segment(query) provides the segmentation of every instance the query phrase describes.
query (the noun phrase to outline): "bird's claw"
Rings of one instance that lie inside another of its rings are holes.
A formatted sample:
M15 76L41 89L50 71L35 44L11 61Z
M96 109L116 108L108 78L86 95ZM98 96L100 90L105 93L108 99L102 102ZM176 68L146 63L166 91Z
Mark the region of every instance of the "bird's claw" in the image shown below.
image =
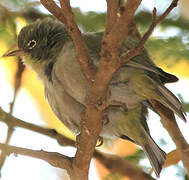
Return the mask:
M125 103L120 102L120 101L113 100L108 103L109 105L109 107L118 107L122 109L124 111L128 111L128 109Z
M100 136L99 135L98 141L99 143L95 146L98 147L99 147L103 145L103 141L104 142L102 137Z

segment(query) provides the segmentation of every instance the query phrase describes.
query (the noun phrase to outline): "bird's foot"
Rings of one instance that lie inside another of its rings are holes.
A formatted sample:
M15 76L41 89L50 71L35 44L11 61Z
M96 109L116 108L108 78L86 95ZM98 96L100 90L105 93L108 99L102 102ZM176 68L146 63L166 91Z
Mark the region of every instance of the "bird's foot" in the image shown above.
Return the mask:
M109 102L108 101L109 107L118 107L122 109L124 111L128 111L128 109L125 103L119 101L113 100Z
M103 126L108 124L109 123L108 112L109 108L116 107L121 108L123 112L124 111L128 111L126 104L118 101L111 101L106 103L106 107L103 111Z
M99 136L98 141L99 143L95 146L98 147L102 146L104 141L103 142L103 137Z

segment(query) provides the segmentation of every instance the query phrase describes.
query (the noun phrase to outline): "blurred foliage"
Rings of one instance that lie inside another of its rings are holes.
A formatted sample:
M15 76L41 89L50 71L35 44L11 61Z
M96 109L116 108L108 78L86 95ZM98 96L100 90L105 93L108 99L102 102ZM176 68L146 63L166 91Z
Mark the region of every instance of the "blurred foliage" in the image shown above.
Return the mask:
M167 18L163 21L160 24L161 28L165 30L167 28L174 27L179 29L183 31L188 31L189 23L189 21L185 19L181 16L178 17L173 19L171 18ZM151 13L146 11L140 11L135 17L135 22L140 25L140 28L144 30L149 26L152 19Z
M105 177L104 176L103 180L119 180L123 177L121 175L117 174L110 173Z
M189 103L185 103L184 102L183 107L185 111L185 112L189 112Z
M169 36L164 36L154 37L152 36L147 43L146 46L149 50L150 54L153 54L153 57L159 61L161 60L163 61L172 58L169 65L173 65L180 60L185 60L189 61L189 51L188 53L189 46L188 42L189 38L188 27L189 29L189 21L180 16L171 18L171 17L164 20L158 27L160 33L165 32L171 28L175 28L178 32L175 37ZM11 39L13 36L11 32L14 31L16 24L16 18L21 17L25 19L28 23L35 20L39 18L43 18L51 15L41 12L41 8L37 2L38 1L20 0L21 1L15 0L2 0L0 8L1 15L0 16L0 39L6 38L7 43L12 44ZM84 12L86 13L81 12L79 8L74 8L73 11L75 15L75 18L80 27L84 32L88 32L103 31L105 26L105 20L106 14L97 12ZM138 11L138 12L135 18L135 21L141 33L145 32L149 26L151 22L151 12L142 10L144 11Z
M133 163L134 164L139 164L139 161L144 158L145 158L145 154L144 154L143 150L139 149L135 154L128 156L125 157L125 159Z
M175 36L177 37L172 37L165 39L152 38L148 40L146 45L150 53L151 54L156 55L158 56L158 60L163 61L168 60L166 59L171 59L169 63L169 66L173 66L177 62L184 59L188 61L189 61L189 48L188 43L184 43L182 37L180 36Z
M80 26L84 32L93 32L100 31L104 30L105 26L105 21L106 15L105 13L101 13L93 12L82 13L79 8L75 8L73 11L75 15L75 19ZM94 23L91 23L92 22Z

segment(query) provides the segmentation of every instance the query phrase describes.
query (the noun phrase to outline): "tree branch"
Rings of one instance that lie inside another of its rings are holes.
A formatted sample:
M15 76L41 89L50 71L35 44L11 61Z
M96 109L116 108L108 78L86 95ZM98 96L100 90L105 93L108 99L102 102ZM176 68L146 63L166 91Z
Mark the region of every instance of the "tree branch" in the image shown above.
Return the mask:
M25 67L21 61L18 61L17 64L17 69L16 73L14 77L14 93L12 102L10 104L10 109L9 114L12 114L13 112L14 107L16 98L18 93L18 91L21 85L22 76L25 69ZM7 136L5 142L5 144L9 144L10 141L14 131L14 127L10 124L8 125ZM6 160L6 156L4 152L2 150L0 157L0 172L2 168L4 164L4 163ZM16 40L16 32L14 32L14 37L15 37L14 39ZM20 60L19 57L18 60Z
M116 66L119 53L118 54L118 48L119 40L114 41L114 39L112 40L112 36L115 37L114 32L113 32L108 35L109 41L106 37L106 34L104 34L102 45L101 55L100 62L100 66L96 74L94 83L90 85L89 91L86 103L87 105L85 116L81 122L82 127L80 136L77 139L78 146L77 147L77 152L73 162L74 162L75 166L75 171L73 171L78 173L73 175L76 179L80 178L75 175L82 174L81 180L87 179L89 166L91 158L92 157L97 140L102 127L102 123L101 120L103 116L103 112L106 97L107 89L109 83L114 73L117 69L117 66ZM127 13L124 13L124 19L125 17L124 23L120 21L120 23L123 23L122 26L125 26L124 31L121 31L122 36L126 35L128 31L128 27L127 26L133 18L136 9L140 2L135 0L136 5L133 6L136 8L130 8L133 10L128 10ZM112 46L117 49L115 51L110 48ZM130 4L132 2L129 0ZM81 166L82 168L84 170L81 170ZM110 56L107 55L110 54Z
M126 64L129 60L138 55L143 51L144 45L151 35L155 28L158 24L159 23L170 13L172 9L173 9L177 6L178 0L173 0L169 7L168 7L162 15L157 18L157 12L156 8L153 9L152 18L152 22L148 30L147 31L140 40L137 46L134 48L125 53L121 58L120 61L121 64Z
M93 157L97 159L112 172L115 173L119 173L125 176L134 176L136 173L138 178L140 177L145 180L149 180L149 178L154 179L149 175L127 161L118 156L112 155L114 156L107 155L96 150ZM0 110L0 121L1 121L14 127L19 127L23 128L42 134L50 137L56 139L58 143L62 146L71 146L75 147L75 142L72 140L58 133L54 130L52 129L48 129L26 122L14 117L8 113L4 112L1 108ZM36 151L30 150L32 151L24 150L25 149L11 146L10 147L3 144L1 144L0 149L6 149L5 154L5 155L9 155L10 153L26 155L27 156L38 158L37 156L36 155ZM38 153L39 158L48 162L51 161L46 159L42 158L41 157L41 153L44 152L46 153L45 155L42 155L42 157L46 156L46 157L52 158L51 153L47 157L47 154L48 153L44 151L40 151L39 155ZM115 167L120 164L124 164L124 168L117 170ZM118 161L120 162L116 162L116 159L120 160ZM21 153L24 151L25 153L26 154ZM9 150L7 152L7 149L11 149ZM54 161L56 161L56 159L52 160ZM134 173L132 175L131 171L132 172ZM107 166L110 165L111 163L111 166ZM114 160L111 159L114 158Z
M101 152L95 151L94 153L94 157L98 160L108 169L113 173L118 173L124 176L126 176L132 179L137 180L156 180L153 178L148 174L142 171L141 170L141 169L130 163L124 159L120 157L115 155L107 154Z
M81 35L81 33L76 23L75 22L74 17L71 6L70 5L70 0L59 0L60 2L62 11L66 20L66 29L72 38L75 48L76 56L86 77L89 81L89 83L93 82L94 80L94 76L96 72L96 68L93 63L90 56L89 57L88 49Z
M72 37L76 52L76 56L86 77L89 81L89 83L93 82L94 78L94 74L96 73L95 65L94 67L93 62L91 59L89 55L88 50L85 44L81 35L81 33L74 20L74 16L72 10L70 6L70 1L68 0L60 0L61 8L57 6L55 2L52 0L40 0L41 4L46 8L59 20L66 25L65 26L65 27L67 31L70 35Z
M169 7L168 7L162 15L157 18L157 12L156 8L153 9L152 20L151 26L149 27L148 31L144 34L137 47L137 49L144 46L145 43L148 39L154 30L157 25L164 19L165 19L166 16L177 6L178 2L178 0L173 0Z
M7 145L0 143L0 149L4 151L7 155L13 154L17 155L18 154L31 157L36 158L43 160L47 162L53 166L59 168L66 169L68 173L71 173L72 171L71 163L73 159L70 157L68 157L56 152L49 152L41 150L34 150L8 145ZM95 151L94 156L99 161L113 173L118 173L124 176L131 177L129 178L133 178L136 180L154 180L150 175L144 172L139 168L133 165L127 161L115 155L111 155Z
M179 151L181 159L187 172L187 173L189 177L189 146L187 142L183 136L176 122L175 118L174 113L164 106L158 102L154 100L151 100L151 102L156 111L160 114L162 123L165 128L166 128L174 142L175 142L178 151Z
M66 23L66 20L61 9L59 7L53 0L40 0L41 4L50 12L61 22L64 23Z
M11 153L23 155L32 157L40 159L45 161L52 165L52 166L60 168L65 169L69 172L71 172L71 164L72 158L70 158L66 156L60 154L56 152L48 152L41 150L32 150L24 148L23 148L7 145L0 143L0 149L4 151L7 155L10 155Z
M39 133L55 139L57 140L60 145L65 146L75 146L75 142L56 132L57 131L53 129L49 129L38 126L27 122L25 122L21 120L10 115L11 114L4 112L1 108L0 110L0 121L1 121L14 128L15 127L19 127L23 128Z
M106 28L105 34L106 34L110 33L107 31L111 31L112 28L116 22L117 18L117 14L122 2L120 1L122 0L108 0L107 3L107 11L106 22L106 26L105 30Z
M116 20L114 24L111 29L107 30L107 28L108 28L110 23L107 23L106 25L107 27L105 31L102 42L101 56L107 59L107 61L110 61L110 58L114 59L117 58L121 48L122 44L128 33L129 29L128 27L132 20L134 16L134 14L141 2L141 0L128 0L126 3L121 5L118 12L115 15L115 11L113 15L114 19L116 15ZM107 18L112 16L108 15ZM111 6L111 3L107 4L109 5L110 4Z

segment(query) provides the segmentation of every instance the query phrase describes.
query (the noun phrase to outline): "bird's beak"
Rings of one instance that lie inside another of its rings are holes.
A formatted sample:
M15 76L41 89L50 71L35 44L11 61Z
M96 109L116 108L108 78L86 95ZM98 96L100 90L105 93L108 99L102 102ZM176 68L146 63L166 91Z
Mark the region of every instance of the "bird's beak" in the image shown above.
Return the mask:
M21 49L16 49L18 50L14 50L10 52L4 54L2 57L6 57L15 56L19 57L23 55L24 53L25 52Z

